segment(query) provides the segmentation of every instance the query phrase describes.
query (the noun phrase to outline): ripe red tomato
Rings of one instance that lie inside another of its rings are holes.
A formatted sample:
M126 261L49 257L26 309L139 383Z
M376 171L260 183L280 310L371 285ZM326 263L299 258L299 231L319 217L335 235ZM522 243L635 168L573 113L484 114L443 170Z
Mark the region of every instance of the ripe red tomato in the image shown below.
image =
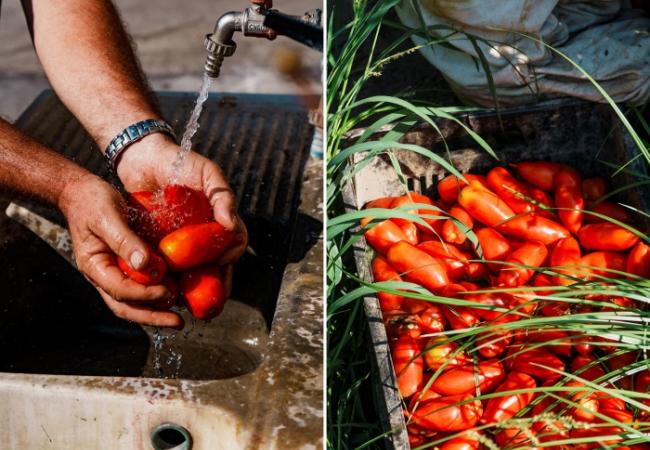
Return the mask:
M470 185L462 189L458 197L458 203L476 220L487 226L493 227L498 225L513 217L515 214L509 206L504 201L491 191L477 188Z
M532 199L532 193L529 187L514 178L506 168L502 167L496 167L488 172L487 179L488 184L491 190L495 193L516 213L532 212L538 209L528 199Z
M404 280L416 283L428 289L434 293L449 283L446 271L446 266L444 262L433 257L405 241L401 241L390 247L386 255L388 263L399 272L401 273Z
M582 185L581 187L585 200L592 202L599 199L607 193L607 182L603 178L597 177L587 178L582 181Z
M368 243L378 252L382 254L385 254L391 246L401 241L408 241L409 239L401 228L391 220L387 219L374 225L365 231L364 236ZM361 220L361 226L365 227L373 218L365 218Z
M444 331L446 323L441 306L440 306L428 301L405 298L403 305L403 309L414 316L419 329L424 333L436 333Z
M564 357L568 357L571 355L572 345L567 332L562 330L545 329L529 329L523 330L523 342L546 343L549 350L559 356Z
M505 377L505 371L502 364L497 360L482 361L477 364L469 363L462 366L453 367L439 375L433 382L431 389L442 395L457 395L461 394L470 395L475 395L479 387L481 394L486 394L491 392L502 382Z
M527 283L535 272L533 270L523 267L518 267L518 265L533 267L540 267L545 260L548 254L546 247L543 243L536 241L532 241L526 243L512 253L508 258L506 262L513 265L504 265L498 276L498 283L502 286L512 287L521 286Z
M408 398L422 388L423 380L423 364L420 347L417 340L408 336L402 336L391 343L391 354L395 371L397 378L397 382L400 393L403 398Z
M438 183L437 188L441 200L449 205L457 202L459 191L469 184L477 188L489 190L485 177L480 175L468 174L464 174L464 176L467 181L465 181L452 175L447 176Z
M383 256L377 255L372 262L372 267L373 277L376 282L393 281L401 281L401 278L397 272L391 267ZM379 301L381 310L383 311L400 310L404 297L402 296L380 291L377 294Z
M406 237L407 242L413 245L418 245L419 241L420 232L417 226L412 222L409 222L398 225L403 232Z
M430 226L438 232L442 225L442 221L426 216L441 216L441 211L434 209L440 207L432 201L429 197L415 192L409 192L406 196L397 197L392 203L391 208L395 209L411 204L422 204L429 205L435 208L415 208L407 211L412 214L418 215ZM412 223L408 220L395 217L395 218L390 219L400 226L406 223ZM431 232L428 228L420 224L416 223L414 224L424 232Z
M497 227L497 230L505 235L512 236L519 239L527 241L539 241L546 245L551 245L559 240L570 236L569 231L564 227L555 221L539 215L533 214L528 214L515 217L508 221Z
M465 430L476 425L483 411L481 402L477 400L472 401L472 396L457 395L437 398L421 403L417 409L413 412L413 421L417 424L428 429L441 432L453 432Z
M510 254L512 250L510 243L506 238L497 231L492 228L486 227L475 232L482 250L484 259L494 261L504 261ZM502 264L494 263L487 263L490 270L497 273L503 266Z
M457 226L452 220L446 220L443 225L442 232L442 237L447 243L461 245L466 241L467 237ZM451 207L448 211L449 215L453 217L470 229L472 229L474 225L471 217L461 206L456 205Z
M628 213L627 209L615 203L604 201L595 206L588 208L588 211L594 212L606 216L624 223L629 223L631 220L630 214ZM602 223L606 220L591 214L585 213L583 220L584 223Z
M226 229L220 224L216 222L204 223L206 224L187 225L165 236L160 242L158 248L163 255L171 270L183 270L214 261L234 244L236 236L234 232Z
M539 347L533 348L527 348L519 346L512 346L508 352L506 362L506 366L511 370L529 375L543 381L560 379L562 374L555 371L564 371L565 367L563 361L552 353Z
M602 366L596 362L596 358L592 355L576 355L571 361L570 370L576 375L588 381L593 381L604 376L605 372Z
M639 241L639 237L627 230L612 223L597 223L583 226L578 232L578 237L582 246L588 249L596 250L623 251L629 249Z
M469 435L462 435L448 440L438 446L440 450L478 450L480 446L480 443L477 439L473 438Z
M627 256L621 253L605 251L598 251L584 255L581 260L581 264L585 273L612 278L619 278L623 276L609 270L621 271L625 271L627 262ZM599 270L599 268L604 269L606 270Z
M175 278L171 274L166 274L168 275L162 280L162 284L170 291L172 295L167 302L161 304L159 303L154 306L158 309L169 309L177 304L179 298L180 292L180 288L179 284Z
M466 256L452 244L444 243L434 240L419 243L417 248L425 252L436 259L443 260L446 266L448 276L453 279L460 279L465 275L468 264Z
M530 392L515 394L506 394L506 395L489 399L484 413L480 421L485 424L498 423L510 419L530 403L534 397L534 393ZM505 381L497 388L495 392L503 392L527 389L532 389L536 387L536 383L534 379L528 375L520 372L512 371L507 376Z
M447 338L441 336L439 337L433 337L428 340L424 348L424 358L427 365L431 370L436 371L446 363L444 370L448 370L454 367L463 365L467 363L469 359L466 353L462 351L457 351L458 345L454 342L448 341Z
M485 358L495 358L501 356L505 351L512 341L512 331L486 331L477 334L476 347L481 356Z
M379 198L368 202L364 205L363 209L370 209L374 208L385 209L389 209L394 201L398 197L382 197L384 198Z
M580 247L576 239L570 237L559 240L551 253L550 264L553 270L561 275L552 277L555 284L567 286L578 282L574 279L584 276L584 272L579 267L581 263L581 252Z
M580 174L575 169L564 169L557 172L554 178L555 198L555 204L558 209L558 215L563 224L570 232L575 233L580 229L582 222L584 206L584 199L582 195L582 183Z
M208 199L203 192L181 185L168 185L161 191L154 192L144 191L131 193L128 198L128 203L131 208L129 218L134 229L149 241L156 244L166 235L183 226L210 222L214 220L214 213Z
M649 246L643 242L639 242L636 246L633 247L628 256L626 264L626 272L643 278L650 279L650 246Z
M545 191L553 191L554 187L554 177L560 170L568 168L570 166L558 163L543 161L529 161L510 164L517 172L520 177L529 183Z
M167 268L164 260L157 254L151 251L149 253L149 259L146 268L140 271L134 269L119 256L117 258L117 264L124 274L138 283L147 286L160 284L165 276Z
M200 320L208 320L214 318L222 312L226 299L225 287L221 275L221 270L219 266L215 264L210 264L188 270L180 274L180 283L188 310L196 318Z

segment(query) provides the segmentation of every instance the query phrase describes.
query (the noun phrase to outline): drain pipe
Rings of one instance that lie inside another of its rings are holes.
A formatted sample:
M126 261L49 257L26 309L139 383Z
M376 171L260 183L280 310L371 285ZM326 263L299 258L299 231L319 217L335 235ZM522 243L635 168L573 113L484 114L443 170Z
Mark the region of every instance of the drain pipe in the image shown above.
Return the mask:
M280 34L285 35L307 46L322 51L323 40L321 24L321 11L317 10L306 13L302 16L291 16L272 9L272 0L251 0L252 5L241 12L227 12L217 20L213 33L206 35L204 43L205 48L208 53L204 67L205 74L213 79L218 77L224 59L233 55L236 49L236 44L233 40L235 32L241 32L245 36L249 36L273 40Z

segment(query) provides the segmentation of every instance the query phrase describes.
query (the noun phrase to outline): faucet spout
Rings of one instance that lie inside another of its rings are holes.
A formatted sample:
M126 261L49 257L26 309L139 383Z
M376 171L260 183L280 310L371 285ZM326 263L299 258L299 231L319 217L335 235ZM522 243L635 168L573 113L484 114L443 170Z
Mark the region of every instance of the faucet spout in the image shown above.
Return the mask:
M204 46L208 53L204 67L205 74L213 79L219 76L222 63L225 58L233 55L236 49L236 44L233 40L234 33L243 29L243 18L244 14L240 12L229 12L222 15L216 23L213 33L206 35Z

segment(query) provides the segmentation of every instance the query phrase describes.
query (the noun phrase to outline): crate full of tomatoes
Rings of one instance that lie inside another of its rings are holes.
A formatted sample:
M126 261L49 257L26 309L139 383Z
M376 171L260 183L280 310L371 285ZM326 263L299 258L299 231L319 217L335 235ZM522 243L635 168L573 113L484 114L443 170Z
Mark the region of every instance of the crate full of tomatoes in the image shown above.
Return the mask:
M645 301L636 287L650 282L650 239L634 227L636 212L612 201L605 178L583 178L577 169L565 164L542 161L529 161L493 168L485 175L448 176L438 182L436 198L410 192L401 196L377 198L363 206L369 214L360 222L367 242L375 251L371 265L401 399L411 447L474 450L481 448L524 449L615 448L646 449L650 407L650 365L645 367L646 354L634 344L643 342Z

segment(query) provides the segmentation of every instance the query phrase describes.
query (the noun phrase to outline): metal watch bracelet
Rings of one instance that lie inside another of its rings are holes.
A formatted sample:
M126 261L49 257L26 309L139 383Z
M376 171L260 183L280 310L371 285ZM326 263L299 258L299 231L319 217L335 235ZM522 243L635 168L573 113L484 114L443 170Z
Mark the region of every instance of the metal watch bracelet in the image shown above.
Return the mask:
M150 134L158 132L164 133L170 135L175 141L177 138L171 126L163 120L152 119L148 119L136 123L129 126L116 135L107 146L104 154L110 170L114 173L116 169L115 164L120 154L129 146Z

